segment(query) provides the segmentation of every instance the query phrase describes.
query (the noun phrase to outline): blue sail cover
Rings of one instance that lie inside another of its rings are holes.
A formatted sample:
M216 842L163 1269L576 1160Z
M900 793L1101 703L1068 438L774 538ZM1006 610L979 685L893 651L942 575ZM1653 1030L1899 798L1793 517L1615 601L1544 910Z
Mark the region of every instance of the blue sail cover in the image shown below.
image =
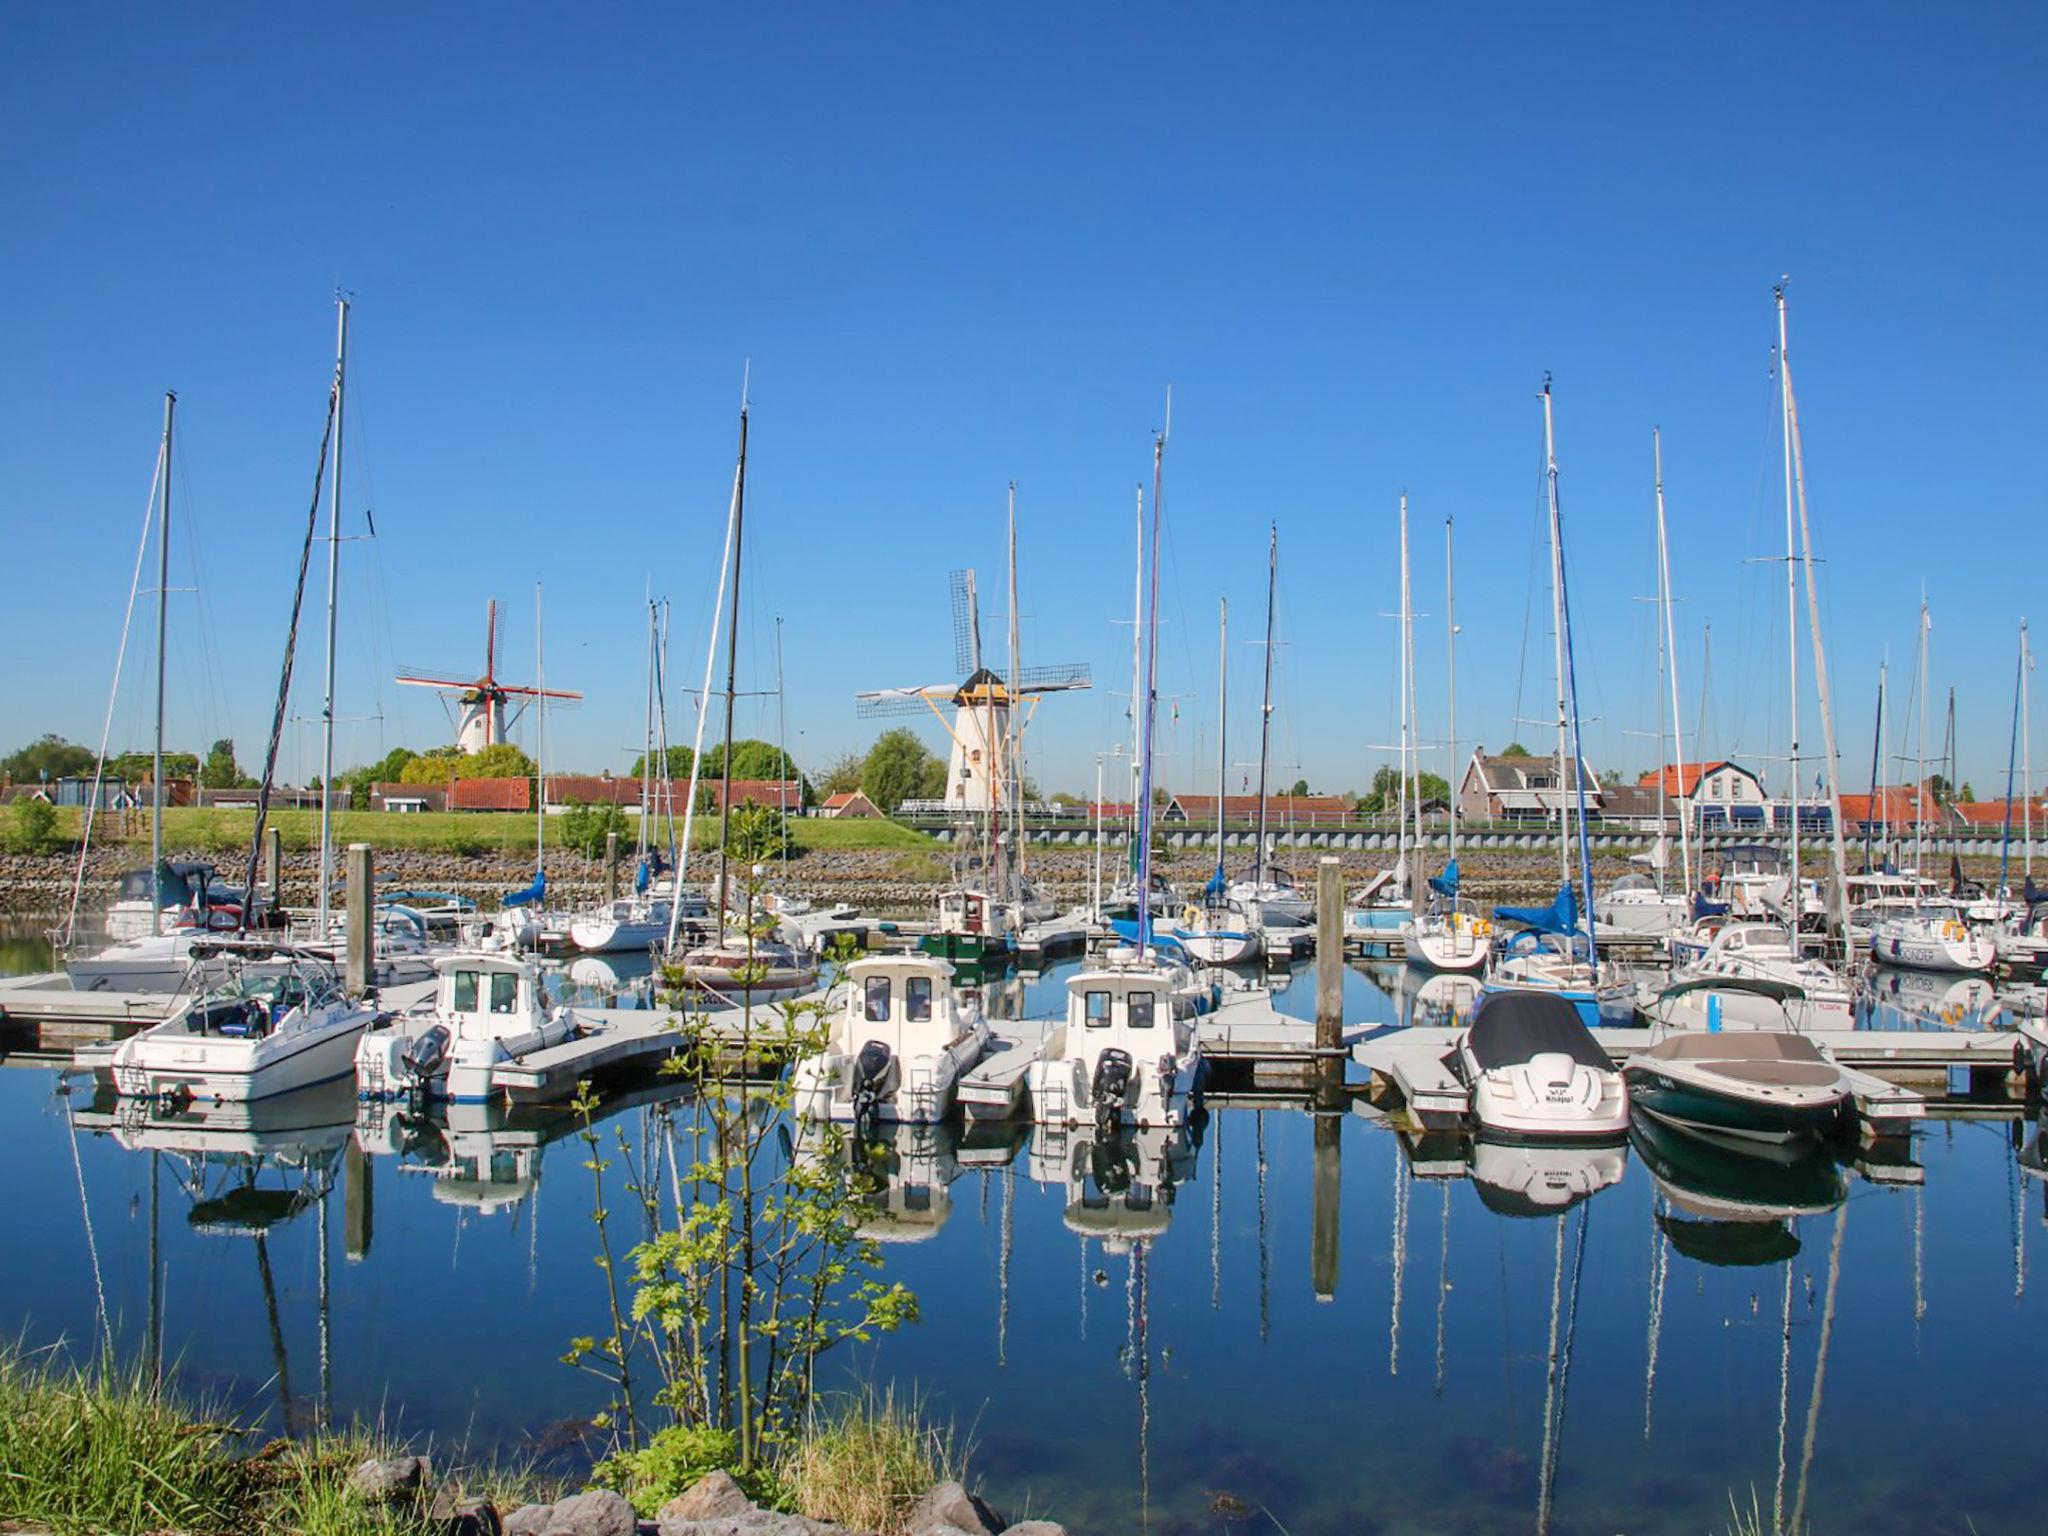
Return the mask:
M1109 925L1119 938L1135 946L1148 945L1159 952L1171 955L1185 953L1183 946L1173 937L1153 928L1141 943L1136 920L1112 919Z
M649 860L643 857L637 864L634 882L634 887L636 894L644 894L650 885L652 877Z
M1691 901L1691 916L1696 921L1707 917L1727 915L1732 909L1731 903L1711 900L1702 892L1694 892Z
M1456 859L1452 859L1447 864L1441 876L1431 876L1428 882L1431 889L1441 895L1455 901L1458 895L1460 878L1459 867Z
M1522 924L1535 932L1562 935L1574 934L1578 929L1575 897L1571 887L1567 884L1560 886L1557 897L1548 908L1495 907L1494 916L1498 921Z
M1204 888L1205 901L1212 905L1219 903L1227 895L1228 887L1223 869L1219 866Z
M503 908L511 908L532 905L538 906L544 899L546 892L545 870L537 870L534 878L530 885L523 890L507 894L502 901Z

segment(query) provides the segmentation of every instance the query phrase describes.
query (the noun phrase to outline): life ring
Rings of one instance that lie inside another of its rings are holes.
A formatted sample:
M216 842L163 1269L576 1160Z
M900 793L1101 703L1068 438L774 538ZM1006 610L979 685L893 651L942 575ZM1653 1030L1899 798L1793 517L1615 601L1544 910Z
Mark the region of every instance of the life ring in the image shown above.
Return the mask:
M1192 929L1200 926L1203 918L1203 913L1201 908L1192 903L1184 907L1181 917L1183 927Z

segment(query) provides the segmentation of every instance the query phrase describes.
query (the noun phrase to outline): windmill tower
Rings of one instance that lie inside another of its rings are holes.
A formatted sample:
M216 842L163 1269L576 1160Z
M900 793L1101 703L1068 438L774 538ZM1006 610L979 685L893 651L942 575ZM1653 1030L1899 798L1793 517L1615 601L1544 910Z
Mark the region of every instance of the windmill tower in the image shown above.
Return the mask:
M984 663L975 572L970 569L951 572L950 595L958 683L880 690L857 694L857 716L864 718L918 715L929 711L944 726L951 741L946 794L947 811L962 817L985 816L1012 804L1011 795L1021 771L1021 738L1041 696L1091 686L1086 663L1016 668L1014 679L1006 679Z
M580 701L581 693L501 683L495 673L495 660L500 626L497 601L491 598L488 605L486 659L483 675L472 680L402 674L395 679L400 684L431 688L444 695L444 701L451 700L456 726L456 746L466 754L506 741L508 731L535 699Z

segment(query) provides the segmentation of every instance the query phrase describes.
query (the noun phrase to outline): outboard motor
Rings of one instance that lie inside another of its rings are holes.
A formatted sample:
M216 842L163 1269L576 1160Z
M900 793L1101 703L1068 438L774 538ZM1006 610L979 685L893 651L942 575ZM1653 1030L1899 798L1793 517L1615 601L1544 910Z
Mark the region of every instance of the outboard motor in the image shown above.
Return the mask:
M854 1103L854 1117L857 1133L863 1134L872 1129L876 1116L876 1108L891 1061L891 1051L887 1044L878 1040L869 1040L863 1044L853 1064L852 1096Z
M444 1025L437 1024L420 1035L407 1050L403 1059L404 1065L411 1074L414 1087L421 1087L444 1067L451 1036L449 1029Z
M1098 1128L1108 1130L1120 1124L1122 1111L1131 1088L1134 1075L1132 1059L1128 1052L1115 1048L1105 1048L1098 1057L1091 1087Z

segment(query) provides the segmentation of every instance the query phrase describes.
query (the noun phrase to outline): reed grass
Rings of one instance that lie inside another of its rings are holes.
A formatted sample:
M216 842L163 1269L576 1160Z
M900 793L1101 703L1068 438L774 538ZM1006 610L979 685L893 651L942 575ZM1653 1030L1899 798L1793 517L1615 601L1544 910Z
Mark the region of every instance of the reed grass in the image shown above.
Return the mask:
M803 1437L778 1468L792 1504L805 1516L884 1536L900 1536L916 1503L936 1485L960 1477L969 1454L950 1425L929 1420L920 1401L898 1398L893 1386L878 1393L872 1386L829 1400L815 1411Z

